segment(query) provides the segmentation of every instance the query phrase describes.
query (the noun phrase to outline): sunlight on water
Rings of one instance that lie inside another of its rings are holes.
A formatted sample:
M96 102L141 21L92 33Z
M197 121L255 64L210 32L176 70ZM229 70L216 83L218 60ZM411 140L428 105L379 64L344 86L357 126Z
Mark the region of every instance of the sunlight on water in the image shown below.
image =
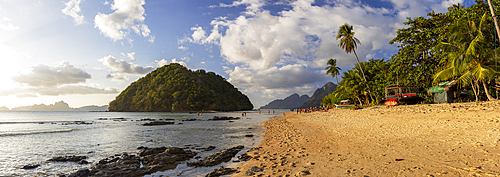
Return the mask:
M261 135L264 131L264 127L259 123L281 114L258 114L258 112L251 112L241 119L233 122L223 121L205 121L215 116L224 116L241 117L241 113L208 113L199 118L196 114L178 113L152 113L94 112L26 112L7 111L0 113L0 150L0 176L51 176L59 174L68 174L79 169L88 168L101 159L126 152L134 154L138 152L137 147L158 147L162 146L171 147L203 147L214 146L218 148L208 152L200 152L200 156L205 157L216 151L244 144L245 148L241 153L258 144L262 141L262 136L244 137L248 134ZM216 168L191 168L182 163L176 169L157 173L158 174L174 176L202 176ZM82 165L72 162L46 162L56 156L65 156L67 155L83 155L88 157L90 164ZM146 121L139 121L144 118L159 119L170 119L176 124L156 126L142 126ZM28 170L20 169L27 164L40 164L39 168ZM223 163L227 167L236 166L240 163ZM194 118L198 121L181 121Z

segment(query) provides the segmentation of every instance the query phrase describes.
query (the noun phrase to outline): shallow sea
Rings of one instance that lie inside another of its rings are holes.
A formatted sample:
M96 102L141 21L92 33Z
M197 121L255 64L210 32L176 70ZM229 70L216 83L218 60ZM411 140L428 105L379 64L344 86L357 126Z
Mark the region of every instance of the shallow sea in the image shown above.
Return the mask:
M287 110L276 110L276 114L267 114L267 110L263 110L262 115L254 111L248 112L246 117L241 116L241 112L235 113L205 113L201 116L186 113L112 112L86 112L0 111L0 176L55 176L59 174L69 174L79 169L88 168L102 159L125 152L135 154L139 146L150 147L159 147L164 146L169 147L194 148L213 146L217 147L216 150L198 153L203 158L220 150L240 145L246 146L238 155L259 144L262 139L261 135L266 129L259 123L280 115ZM181 164L175 169L156 173L148 176L203 176L219 166L200 168L187 167L185 163L196 160L192 159ZM72 162L46 162L53 157L68 155L86 155L90 164L82 165ZM170 119L176 124L153 126L141 126L150 121L139 121L146 118L155 119ZM224 121L206 121L214 116L229 116L243 118L234 122ZM39 168L28 170L20 169L27 164L40 164ZM227 167L235 167L242 163L228 162L220 165ZM187 119L197 119L197 121L182 121ZM250 134L254 137L244 137Z

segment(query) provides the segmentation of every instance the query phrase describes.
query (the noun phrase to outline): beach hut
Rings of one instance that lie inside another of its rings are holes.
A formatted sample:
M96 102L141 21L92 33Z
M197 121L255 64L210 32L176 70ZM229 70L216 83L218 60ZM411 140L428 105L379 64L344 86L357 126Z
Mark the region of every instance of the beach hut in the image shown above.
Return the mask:
M436 86L431 87L428 89L428 93L432 95L435 103L452 103L454 99L454 94L452 90L450 88L457 83L456 82L454 79L453 81L449 81L443 82L439 84Z

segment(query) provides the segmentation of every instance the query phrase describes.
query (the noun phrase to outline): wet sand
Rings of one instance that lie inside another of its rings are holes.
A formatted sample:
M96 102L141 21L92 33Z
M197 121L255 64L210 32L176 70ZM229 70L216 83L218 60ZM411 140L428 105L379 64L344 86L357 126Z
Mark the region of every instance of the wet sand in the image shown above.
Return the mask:
M253 159L236 168L239 172L232 176L412 176L500 176L500 101L493 102L398 106L394 107L378 106L358 110L342 109L332 109L327 112L320 112L296 114L295 112L285 113L280 117L263 122L267 130L264 134L264 141L253 150L247 153Z

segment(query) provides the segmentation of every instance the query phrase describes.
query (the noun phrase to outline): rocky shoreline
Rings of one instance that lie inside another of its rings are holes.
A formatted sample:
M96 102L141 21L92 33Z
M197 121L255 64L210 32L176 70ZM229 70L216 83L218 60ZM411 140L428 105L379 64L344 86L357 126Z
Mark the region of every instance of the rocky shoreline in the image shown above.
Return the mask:
M89 168L80 169L74 173L68 174L59 174L58 177L83 177L106 176L116 177L121 176L129 176L131 177L148 175L156 172L174 169L180 164L185 162L193 158L199 158L199 152L215 150L217 147L211 146L204 148L196 148L193 150L185 150L190 148L168 147L160 147L150 148L141 146L136 149L141 150L135 154L124 153L115 155L108 158L102 159L95 163ZM186 163L191 167L210 167L218 165L225 162L229 162L239 152L245 147L243 146L237 146L231 148L220 150L203 159ZM76 156L59 156L51 158L46 162L55 163L89 163L85 160L88 157L84 156ZM215 168L214 171L206 175L212 177L230 174L238 171L231 168L225 168L222 166L219 168ZM28 170L37 168L41 166L40 164L29 164L20 168Z

